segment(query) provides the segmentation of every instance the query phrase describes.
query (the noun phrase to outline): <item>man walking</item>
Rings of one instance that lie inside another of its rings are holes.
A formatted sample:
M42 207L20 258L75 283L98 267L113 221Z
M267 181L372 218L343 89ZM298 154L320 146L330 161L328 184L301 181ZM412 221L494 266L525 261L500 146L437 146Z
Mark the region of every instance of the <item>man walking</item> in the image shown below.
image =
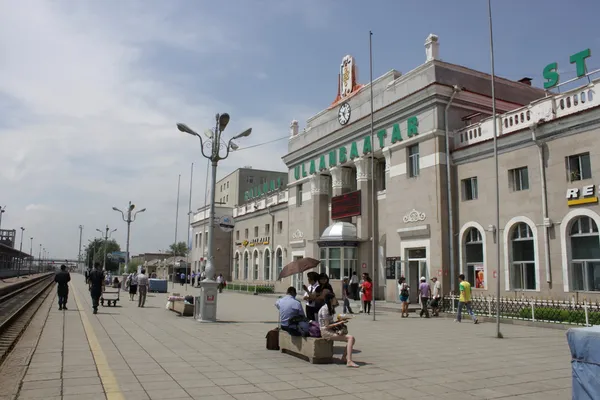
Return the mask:
M478 320L474 314L472 310L471 303L471 287L470 283L465 280L465 275L460 273L459 278L459 282L460 294L457 315L455 322L461 322L462 308L466 306L467 311L473 320L474 324L478 324Z
M353 272L349 282L350 284L350 292L353 299L353 300L358 301L359 299L359 282L358 277L355 270Z
M138 307L144 307L147 293L148 289L149 281L148 277L145 273L145 269L141 269L141 273L137 276L139 296L138 297Z
M418 289L421 305L420 317L423 317L424 313L426 318L429 318L428 305L429 300L430 296L430 289L429 285L426 281L426 277L421 277L420 284Z
M90 291L91 296L92 300L93 314L97 314L99 302L105 283L105 278L103 273L101 269L100 263L96 262L95 265L95 269L91 272L89 277Z
M54 281L57 283L57 294L58 298L59 310L67 310L66 304L68 299L68 283L70 280L70 273L66 269L66 265L62 264L60 268L60 271L56 273Z
M184 286L185 280L186 275L183 273L181 273L180 276L180 280L181 286Z
M437 317L438 316L439 316L440 307L441 307L440 303L442 298L441 293L442 293L442 289L441 282L438 281L437 277L433 276L431 279L433 283L433 292L431 305L432 311L432 315Z

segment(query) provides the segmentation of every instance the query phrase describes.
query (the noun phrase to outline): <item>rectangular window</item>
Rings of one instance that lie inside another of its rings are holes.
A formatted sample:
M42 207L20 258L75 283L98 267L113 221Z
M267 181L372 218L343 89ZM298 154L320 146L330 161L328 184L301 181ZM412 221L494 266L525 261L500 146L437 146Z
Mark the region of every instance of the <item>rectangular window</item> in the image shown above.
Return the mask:
M239 240L240 237L240 233L238 229L236 232L236 240Z
M205 247L208 246L208 241L209 237L208 232L206 232L205 237Z
M256 226L254 228L254 238L257 238L259 234L259 228L260 227Z
M330 279L341 279L341 248L329 248L328 261L328 273Z
M261 185L267 182L267 178L265 177L261 177L260 179L260 183Z
M580 180L591 179L592 175L591 171L590 152L566 157L566 163L567 181L571 182Z
M202 241L202 233L199 233L198 236L198 240L199 244L198 247L200 247L201 246L203 242Z
M270 224L265 224L265 234L266 236L270 235Z
M250 184L253 184L254 182L254 177L252 176L247 176L246 178L246 182Z
M464 201L474 200L478 198L478 188L477 177L472 177L470 178L464 179L460 182L462 182L462 196Z
M227 189L229 188L229 181L225 183L227 184L226 185Z
M225 201L228 202L228 195L226 195L226 197Z
M408 169L409 177L418 177L420 172L419 161L419 144L414 144L416 145L409 146L407 150L408 156Z
M512 279L513 289L518 290L536 290L536 285L535 264L533 263L517 262L512 264Z
M520 191L529 189L528 167L521 167L519 168L511 169L507 172L509 172L509 186L512 191Z
M386 190L386 179L385 172L386 166L385 159L381 160L377 160L375 166L376 167L375 180L376 189L377 191L381 191Z
M283 229L283 221L278 221L277 226L277 233L280 234L282 233Z
M249 231L247 227L245 230L245 239L248 239L249 233Z
M302 204L303 189L303 185L301 184L296 186L296 203L297 207L301 206Z

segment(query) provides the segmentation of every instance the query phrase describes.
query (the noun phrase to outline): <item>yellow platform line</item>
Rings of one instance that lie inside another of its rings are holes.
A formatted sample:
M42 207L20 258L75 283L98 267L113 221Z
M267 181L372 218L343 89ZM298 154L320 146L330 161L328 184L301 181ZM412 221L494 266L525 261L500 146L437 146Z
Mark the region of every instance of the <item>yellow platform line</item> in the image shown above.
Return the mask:
M104 353L98 341L97 337L85 311L86 304L79 299L76 288L71 285L84 329L89 343L102 384L108 400L124 400L125 398L120 390L114 374L110 368Z

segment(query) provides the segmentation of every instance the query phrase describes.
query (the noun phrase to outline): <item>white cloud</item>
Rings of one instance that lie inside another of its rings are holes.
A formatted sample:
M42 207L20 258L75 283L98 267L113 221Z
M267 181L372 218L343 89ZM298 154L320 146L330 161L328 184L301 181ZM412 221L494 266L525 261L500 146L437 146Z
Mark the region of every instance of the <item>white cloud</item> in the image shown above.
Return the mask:
M207 85L212 74L224 69L219 65L203 74L189 74L164 68L157 74L148 63L152 56L161 61L160 48L183 52L188 57L213 58L225 48L243 58L253 47L239 41L247 34L214 22L208 9L188 15L167 2L49 2L39 1L4 2L0 14L0 106L0 202L8 205L2 226L24 226L34 239L34 248L41 242L54 256L63 257L76 255L79 238L78 225L85 225L85 237L95 237L95 229L107 225L119 228L116 236L124 248L125 226L119 214L111 210L112 206L124 207L128 200L148 209L132 226L132 253L165 248L173 240L177 175L182 174L179 239L185 241L189 164L195 161L194 208L203 202L205 160L201 158L197 140L176 131L175 122L184 121L199 131L211 123L217 110L229 110L235 116L236 105L226 102L210 91L192 93L181 88L187 83ZM290 109L281 105L282 111L274 120L265 116L233 118L228 131L234 133L252 125L253 135L241 147L284 136L288 133L287 121L300 116L289 115ZM247 164L258 168L285 168L280 158L285 153L286 141L280 141L255 151L239 151L222 163L222 172ZM267 152L275 157L260 157Z

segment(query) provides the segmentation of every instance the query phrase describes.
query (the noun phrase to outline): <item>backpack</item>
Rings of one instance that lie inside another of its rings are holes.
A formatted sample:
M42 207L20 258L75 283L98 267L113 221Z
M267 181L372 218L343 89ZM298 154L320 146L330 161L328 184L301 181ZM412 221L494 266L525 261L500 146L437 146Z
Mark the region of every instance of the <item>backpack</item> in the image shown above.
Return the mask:
M407 286L404 282L401 287L400 296L404 297L408 297L409 295L409 291Z
M266 348L269 350L279 350L279 328L274 328L267 333L266 338Z

